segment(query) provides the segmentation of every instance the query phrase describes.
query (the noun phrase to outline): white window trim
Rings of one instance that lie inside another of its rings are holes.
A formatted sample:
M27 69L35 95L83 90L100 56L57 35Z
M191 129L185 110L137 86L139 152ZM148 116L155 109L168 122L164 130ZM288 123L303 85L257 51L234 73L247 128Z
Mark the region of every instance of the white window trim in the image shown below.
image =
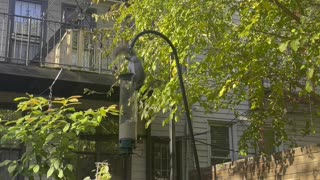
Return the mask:
M209 119L211 120L206 121L208 122L207 131L207 143L210 144L211 144L211 126L216 126L214 125L221 126L229 126L229 140L230 144L229 145L230 153L230 157L231 161L237 160L238 158L238 152L234 152L238 150L238 143L237 128L237 124L228 121L214 120ZM211 161L212 155L211 146L208 146L208 165L211 166Z

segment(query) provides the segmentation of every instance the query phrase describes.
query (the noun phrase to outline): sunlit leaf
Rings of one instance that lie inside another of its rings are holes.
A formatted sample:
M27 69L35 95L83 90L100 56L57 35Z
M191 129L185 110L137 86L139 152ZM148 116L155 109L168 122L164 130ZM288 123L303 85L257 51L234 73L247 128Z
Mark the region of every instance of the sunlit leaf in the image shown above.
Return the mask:
M297 39L290 42L290 47L295 51L297 51L300 45L300 43L299 39Z
M33 168L33 172L35 173L39 173L38 172L40 168L40 166L39 165L35 165Z
M289 41L287 41L285 42L280 44L279 48L280 52L284 52L287 48Z
M309 68L307 74L308 79L312 79L312 78L314 74L314 68Z
M309 79L306 83L305 90L310 93L312 90L313 92L313 84Z
M51 166L47 172L47 178L51 177L54 171L55 170L53 166Z

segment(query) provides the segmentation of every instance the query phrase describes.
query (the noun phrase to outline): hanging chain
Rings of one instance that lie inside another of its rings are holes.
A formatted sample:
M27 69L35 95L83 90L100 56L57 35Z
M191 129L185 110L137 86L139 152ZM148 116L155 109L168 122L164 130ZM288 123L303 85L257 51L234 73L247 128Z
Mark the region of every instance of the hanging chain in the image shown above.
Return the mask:
M310 120L312 128L314 128L313 125L313 121L312 108L312 104L310 94L308 95L309 97L309 106Z
M59 77L63 69L62 67L52 83L49 87L49 94L48 98L49 100L48 109L51 109L52 105L53 87L55 83Z

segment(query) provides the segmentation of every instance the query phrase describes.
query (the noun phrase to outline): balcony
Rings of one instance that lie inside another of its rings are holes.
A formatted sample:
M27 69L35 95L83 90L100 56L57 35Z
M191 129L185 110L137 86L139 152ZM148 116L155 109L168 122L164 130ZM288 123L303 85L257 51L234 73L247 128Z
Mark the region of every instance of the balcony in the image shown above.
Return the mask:
M101 40L102 34L98 34L84 25L77 25L40 19L29 17L12 15L0 13L0 64L11 64L31 67L32 66L47 68L61 68L73 70L98 73L103 74L110 74L112 69L111 65L111 58L102 56L104 55L102 49L109 45L105 40L102 44ZM93 36L96 36L96 41L93 41Z

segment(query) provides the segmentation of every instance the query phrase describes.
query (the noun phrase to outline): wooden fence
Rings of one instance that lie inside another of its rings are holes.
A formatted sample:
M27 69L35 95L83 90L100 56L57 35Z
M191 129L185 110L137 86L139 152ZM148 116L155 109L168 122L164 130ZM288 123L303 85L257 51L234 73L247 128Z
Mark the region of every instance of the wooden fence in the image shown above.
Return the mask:
M214 166L212 169L212 179L215 180L257 180L264 180L268 179L283 180L303 180L320 179L320 144L305 147L301 147L281 152L268 156L260 156L243 159L232 162L216 165L216 172Z

